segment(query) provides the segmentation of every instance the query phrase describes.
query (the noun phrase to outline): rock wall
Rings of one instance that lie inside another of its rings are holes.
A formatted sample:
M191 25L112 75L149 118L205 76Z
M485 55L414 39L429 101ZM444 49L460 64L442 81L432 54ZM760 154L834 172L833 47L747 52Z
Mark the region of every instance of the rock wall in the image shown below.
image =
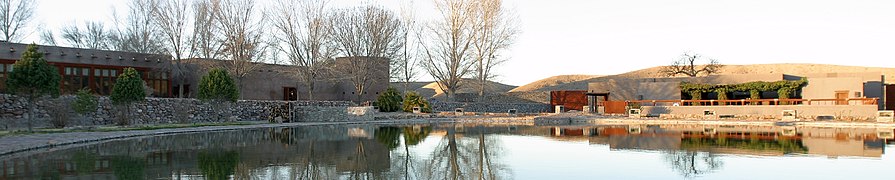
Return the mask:
M131 124L197 123L208 122L257 121L285 122L290 121L345 121L372 120L371 113L361 114L347 112L352 103L347 101L273 101L241 100L235 103L203 101L195 99L165 98L148 98L144 101L135 103L130 110L129 120ZM79 126L112 125L118 122L117 118L122 117L126 109L120 106L114 106L107 97L100 97L96 111L82 115L74 113L69 103L74 100L74 96L62 96L58 98L47 98L36 103L36 116L32 123L36 127L50 127L53 119L66 118L69 126ZM15 129L27 127L28 104L24 98L0 93L0 129Z
M434 111L439 112L439 111L443 112L446 111L451 112L458 108L464 108L464 111L469 112L481 112L502 113L506 113L510 109L516 109L518 113L538 113L547 112L551 109L549 104L535 103L474 103L452 102L432 102L431 105Z

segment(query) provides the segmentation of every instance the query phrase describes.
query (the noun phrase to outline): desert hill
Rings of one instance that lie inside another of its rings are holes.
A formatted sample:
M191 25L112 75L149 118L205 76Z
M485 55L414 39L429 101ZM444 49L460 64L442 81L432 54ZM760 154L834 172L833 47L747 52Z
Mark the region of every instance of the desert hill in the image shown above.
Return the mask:
M722 75L743 74L763 74L778 73L795 75L839 72L837 73L860 72L882 72L885 79L890 79L895 78L895 68L871 67L851 66L818 64L756 64L754 65L725 65L718 74ZM589 75L577 75L555 76L536 81L519 87L510 91L511 92L553 91L554 90L583 90L587 88L587 84L591 82L605 81L610 79L621 78L654 78L665 77L659 73L661 66L658 66L615 75L586 77ZM575 78L581 78L576 81Z
M419 92L421 96L426 97L433 98L438 97L444 94L444 91L441 90L436 82L410 82L406 83L409 91L414 91ZM472 79L464 79L460 82L461 86L455 93L471 93L478 94L480 86L480 82L476 80ZM516 86L509 85L491 81L488 81L485 90L487 94L504 93L516 88ZM392 82L391 86L399 90L402 90L405 84L401 82Z

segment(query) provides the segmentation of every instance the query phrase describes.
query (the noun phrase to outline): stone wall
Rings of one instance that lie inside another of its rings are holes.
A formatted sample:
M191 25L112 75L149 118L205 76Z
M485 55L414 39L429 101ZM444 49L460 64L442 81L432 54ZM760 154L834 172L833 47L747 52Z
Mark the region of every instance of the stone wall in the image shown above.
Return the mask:
M271 101L241 100L235 103L221 102L210 102L193 99L167 98L148 98L144 101L134 104L129 117L131 124L199 123L206 122L251 121L270 121L274 122L289 121L345 121L372 120L371 113L351 114L348 111L352 103L347 101ZM72 96L63 96L56 98L43 100L36 103L37 114L33 122L35 127L51 127L51 118L58 117L68 118L68 126L79 126L112 125L117 123L117 117L122 117L126 109L119 106L113 106L110 100L104 96L99 99L99 105L96 111L82 116L74 113L69 104L75 98ZM14 129L27 127L28 105L24 98L0 93L0 128L7 129Z
M725 115L732 115L738 119L746 119L757 120L761 119L778 120L782 119L782 110L795 110L797 115L797 119L806 120L813 120L820 116L834 116L836 119L843 120L864 121L875 120L877 113L877 105L780 105L778 106L642 106L642 115L660 115L663 117L678 119L716 119L720 116ZM703 110L715 111L716 116L705 116Z
M433 107L433 111L440 112L444 112L446 111L451 112L458 108L464 108L464 111L469 112L483 112L502 113L506 113L510 109L516 109L518 113L538 113L547 112L551 109L549 104L535 103L473 103L451 102L432 102L431 105Z

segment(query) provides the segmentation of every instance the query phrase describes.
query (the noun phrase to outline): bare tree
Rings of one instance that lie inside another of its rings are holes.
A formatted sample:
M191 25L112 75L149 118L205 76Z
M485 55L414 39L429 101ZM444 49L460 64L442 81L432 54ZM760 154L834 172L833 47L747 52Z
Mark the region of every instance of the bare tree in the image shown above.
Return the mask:
M472 47L477 34L474 32L475 24L476 6L474 0L436 0L435 4L440 14L437 20L428 25L425 31L420 36L426 35L422 43L424 58L422 64L425 69L438 83L440 89L447 93L447 97L452 97L456 90L461 87L462 78L469 74L474 61Z
M18 42L28 35L21 32L28 27L34 17L34 11L37 5L35 0L0 0L0 32L2 35L0 40L10 42Z
M183 96L185 91L184 86L186 71L182 63L184 55L188 49L187 44L190 39L186 37L189 33L187 28L188 20L190 20L189 0L157 0L153 7L152 12L154 25L157 26L159 31L166 42L163 45L172 56L175 62L171 68L172 76L178 79L178 95Z
M392 64L391 60L398 56L404 46L406 33L400 18L390 11L376 6L364 6L338 10L330 16L333 38L342 55L347 56L346 61L340 61L338 67L354 86L358 101L365 92L367 88L379 74L389 75L389 69L377 64L384 63ZM378 58L385 58L387 61L379 61Z
M158 28L153 25L153 0L131 0L129 4L129 10L126 19L114 19L116 27L115 32L111 38L115 44L111 49L122 51L141 53L163 53L165 52ZM113 16L118 18L117 11Z
M514 17L502 6L502 0L482 0L477 3L478 12L476 26L474 29L477 36L473 44L476 72L475 76L478 81L480 86L479 93L480 98L484 96L486 88L489 80L495 77L492 69L496 66L501 64L507 60L501 57L501 53L511 45L519 31Z
M75 23L68 24L62 28L62 39L67 46L79 48L99 49L104 50L110 50L113 45L111 40L112 34L107 30L102 22L94 21L92 22L84 22L84 28L82 28Z
M713 172L719 169L723 166L723 161L715 154L711 152L700 152L684 150L672 150L664 153L665 155L665 159L670 165L673 170L679 173L686 178L690 178L695 177Z
M222 43L218 35L219 30L216 25L215 17L218 12L216 7L220 5L220 0L197 0L192 3L193 13L193 30L190 39L189 47L190 57L193 57L207 59L216 59L220 58Z
M332 44L329 22L326 19L327 1L323 0L307 0L303 1L283 0L279 0L273 9L272 22L275 29L275 33L276 39L281 43L278 47L281 51L295 68L299 78L308 86L308 99L313 99L313 94L315 87L315 83L326 71L328 67L328 62L336 55L337 51Z
M409 83L416 80L418 68L417 70L416 68L419 63L419 58L415 57L418 55L419 43L418 34L422 31L421 26L418 26L416 18L416 14L413 7L412 1L402 1L402 6L400 11L400 15L402 19L404 31L403 45L399 56L395 57L395 64L392 65L392 73L397 82L403 82L403 92L407 93Z
M56 38L52 31L44 29L45 30L41 30L40 35L41 43L48 45L54 46L58 45L57 44Z
M671 65L662 67L660 71L661 74L670 77L678 75L684 75L690 77L695 77L701 74L708 75L714 74L718 73L723 66L719 62L718 60L710 58L708 60L708 64L700 65L696 64L696 61L703 59L704 57L700 55L695 53L686 52L681 55L679 59L673 61Z
M216 11L215 16L216 26L220 31L223 38L222 51L225 58L229 60L224 67L234 76L241 89L244 85L243 79L255 71L265 52L266 44L263 40L264 14L260 14L255 9L257 3L253 0L221 0L219 5L215 7Z

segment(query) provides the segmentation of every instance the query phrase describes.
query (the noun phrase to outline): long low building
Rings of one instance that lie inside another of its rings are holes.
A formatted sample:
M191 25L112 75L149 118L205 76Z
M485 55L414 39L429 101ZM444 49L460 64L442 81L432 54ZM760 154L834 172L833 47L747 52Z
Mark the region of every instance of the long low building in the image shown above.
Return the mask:
M185 59L181 61L184 68L175 68L176 62L168 55L136 53L51 46L39 46L39 50L50 64L56 67L62 78L60 90L63 94L70 94L82 88L87 88L100 95L109 95L117 77L124 68L132 67L140 73L148 88L152 89L151 97L176 97L195 98L198 91L198 82L205 73L212 68L226 68L231 61L207 59ZM315 81L313 92L301 78L300 72L305 67L259 63L253 63L240 84L241 99L260 100L322 100L363 102L372 101L389 86L389 59L369 57L340 57L327 62L334 68L326 68ZM6 93L5 80L9 72L14 71L13 64L19 59L26 48L27 44L0 42L0 93ZM359 76L356 70L352 71L347 68L339 68L357 64L364 61L364 69L375 70ZM355 82L365 82L364 92L356 92ZM363 77L363 80L353 80L352 77ZM180 93L180 85L183 85L184 93Z

